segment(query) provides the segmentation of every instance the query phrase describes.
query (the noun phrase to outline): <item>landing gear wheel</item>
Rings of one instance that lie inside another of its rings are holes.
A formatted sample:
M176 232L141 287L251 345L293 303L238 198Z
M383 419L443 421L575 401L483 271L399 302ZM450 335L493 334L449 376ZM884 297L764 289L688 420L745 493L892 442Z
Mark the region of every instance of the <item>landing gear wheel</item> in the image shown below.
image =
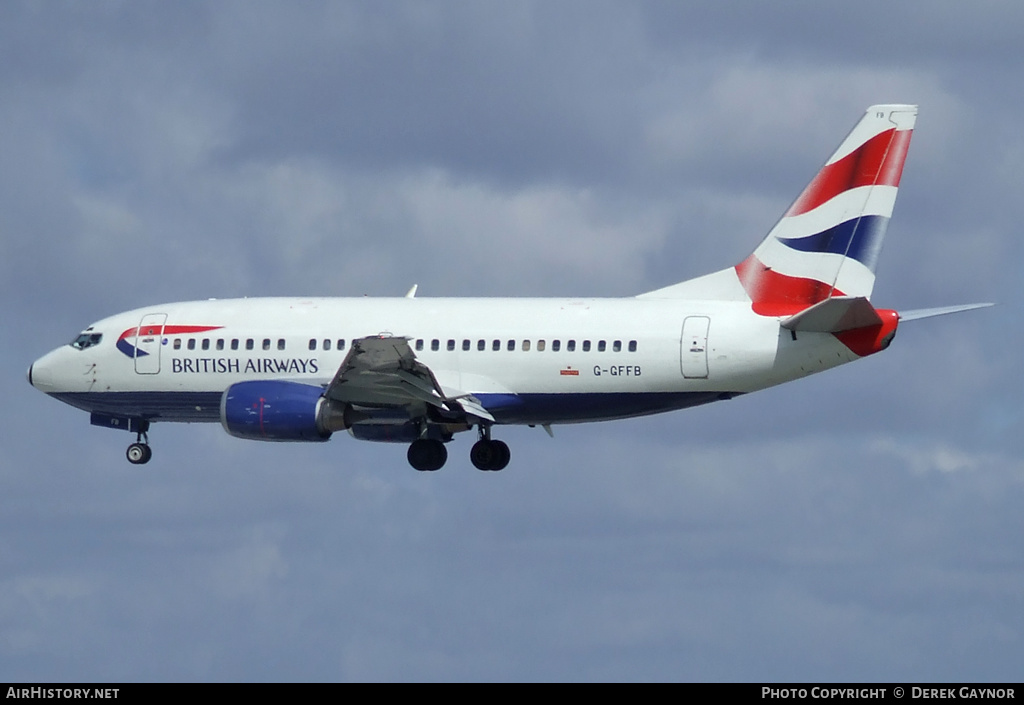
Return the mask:
M139 465L146 464L152 458L152 451L149 445L141 442L131 443L126 452L126 456L129 462L135 465Z
M493 451L491 442L485 439L481 439L474 444L470 453L470 459L472 464L478 469L484 471L489 470L493 457Z
M509 464L511 455L508 445L502 441L498 440L492 440L491 442L495 449L495 458L490 469L494 471L499 471L504 469Z
M411 466L418 471L436 471L444 465L447 459L447 450L442 442L434 439L418 439L411 444L408 450L407 457Z
M471 448L470 458L473 465L477 468L484 471L498 471L504 469L510 461L510 451L507 445L501 441L482 438Z

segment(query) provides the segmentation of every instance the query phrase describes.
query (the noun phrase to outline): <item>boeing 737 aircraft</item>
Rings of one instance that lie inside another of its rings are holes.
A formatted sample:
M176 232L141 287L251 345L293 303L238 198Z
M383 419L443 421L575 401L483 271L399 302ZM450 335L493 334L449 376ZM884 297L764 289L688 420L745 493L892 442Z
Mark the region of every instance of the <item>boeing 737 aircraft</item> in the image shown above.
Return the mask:
M502 470L510 460L509 446L491 436L495 427L507 424L550 425L616 419L683 409L767 388L877 353L890 345L900 321L977 308L980 304L898 313L870 303L878 256L892 211L917 112L912 105L873 105L751 255L733 267L630 298L482 299L415 298L415 286L404 298L257 298L158 304L115 315L89 326L70 343L38 359L27 371L30 384L54 398L91 413L91 423L137 434L126 455L136 465L151 460L148 432L153 422L219 422L231 436L264 441L325 441L342 429L358 439L408 444L408 462L417 470L434 471L447 461L446 445L458 431L478 431L469 459L480 470Z

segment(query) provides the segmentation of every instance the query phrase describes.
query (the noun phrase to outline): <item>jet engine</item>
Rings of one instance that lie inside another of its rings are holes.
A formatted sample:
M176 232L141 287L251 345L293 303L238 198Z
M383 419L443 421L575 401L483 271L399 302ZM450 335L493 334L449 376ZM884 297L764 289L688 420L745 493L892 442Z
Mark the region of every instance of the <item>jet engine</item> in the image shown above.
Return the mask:
M323 396L323 387L287 381L263 380L234 383L223 393L220 408L220 419L223 427L230 435L247 439L273 441L320 442L328 440L334 431L347 428L343 412Z

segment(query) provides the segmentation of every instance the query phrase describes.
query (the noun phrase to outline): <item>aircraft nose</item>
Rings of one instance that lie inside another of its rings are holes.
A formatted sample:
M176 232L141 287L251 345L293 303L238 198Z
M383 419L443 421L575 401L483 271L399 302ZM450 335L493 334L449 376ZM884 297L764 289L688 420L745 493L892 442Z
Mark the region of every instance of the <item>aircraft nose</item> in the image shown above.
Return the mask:
M45 357L36 360L30 365L27 375L29 383L35 388L45 392L51 391L50 387L52 382L52 374L50 374L48 365L45 362Z
M28 369L28 381L35 388L47 393L63 391L57 387L63 387L66 381L62 373L61 356L61 350L56 350L34 361Z

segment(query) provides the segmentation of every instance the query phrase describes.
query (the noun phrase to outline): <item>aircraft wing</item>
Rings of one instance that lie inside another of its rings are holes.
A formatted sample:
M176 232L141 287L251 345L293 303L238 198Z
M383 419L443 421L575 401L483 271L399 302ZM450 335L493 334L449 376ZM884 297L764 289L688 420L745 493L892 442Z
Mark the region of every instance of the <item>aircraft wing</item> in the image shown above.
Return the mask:
M372 407L407 407L429 405L445 412L462 413L492 422L494 418L469 394L446 392L430 369L416 358L407 338L394 336L372 336L353 340L350 349L324 394L330 399L342 403Z

